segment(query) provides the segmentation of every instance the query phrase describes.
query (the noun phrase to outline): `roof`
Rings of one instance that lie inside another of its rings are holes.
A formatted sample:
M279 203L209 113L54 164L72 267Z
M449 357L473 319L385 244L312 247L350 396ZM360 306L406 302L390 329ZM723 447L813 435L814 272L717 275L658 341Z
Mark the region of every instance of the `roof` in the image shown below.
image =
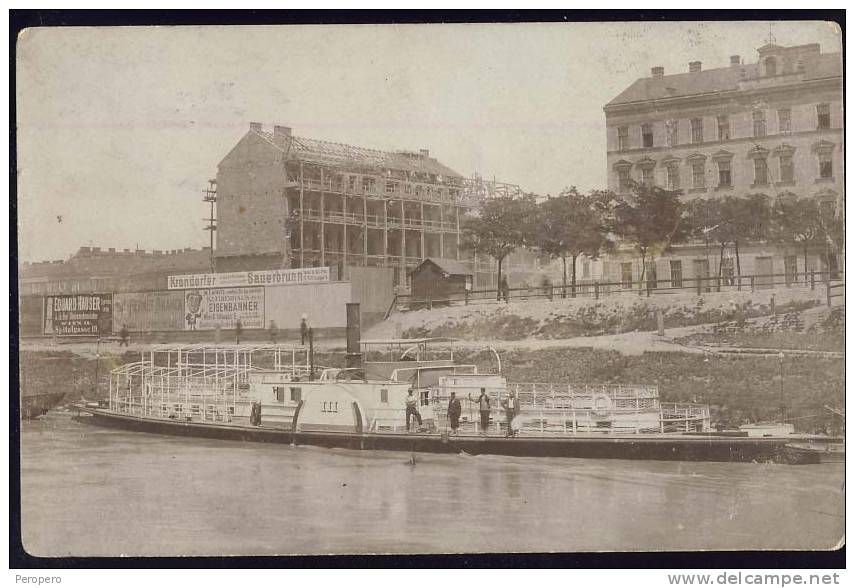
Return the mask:
M402 151L392 152L354 146L346 144L299 137L291 135L277 136L270 132L251 130L250 132L260 136L285 154L288 159L324 165L356 167L374 169L389 169L427 174L433 174L450 178L464 178L461 174L446 166L430 156L420 153Z
M411 273L415 272L423 265L428 262L432 263L445 273L452 275L473 275L472 270L467 267L462 263L456 260L444 258L427 258L420 263Z
M429 338L400 338L361 340L360 345L412 345L432 343L451 343L458 340L454 338L442 337L433 337Z
M761 64L747 64L736 66L704 70L699 72L668 75L658 78L648 77L637 80L606 105L611 106L653 100L700 95L712 93L738 90L740 80L760 78L761 72ZM805 71L802 80L812 80L836 76L840 76L842 71L841 53L832 53L805 55L804 59Z

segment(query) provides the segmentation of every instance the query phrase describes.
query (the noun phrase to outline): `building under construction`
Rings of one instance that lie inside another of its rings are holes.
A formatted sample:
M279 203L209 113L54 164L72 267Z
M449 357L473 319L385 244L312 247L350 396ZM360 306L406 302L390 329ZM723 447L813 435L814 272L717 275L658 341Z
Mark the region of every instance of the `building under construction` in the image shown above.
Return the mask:
M250 123L250 129L219 164L217 177L206 194L206 201L217 203L207 228L216 232L215 254L217 271L298 267L329 266L338 278L347 278L349 266L394 268L396 284L406 285L408 272L428 257L459 260L472 270L476 289L495 285L495 261L485 256L476 256L460 248L462 222L467 214L476 210L487 197L523 194L518 186L467 178L432 158L427 150L388 152L294 136L288 126L275 126L269 133L258 123ZM505 261L503 268L514 282L529 278L539 265L535 254L522 250Z

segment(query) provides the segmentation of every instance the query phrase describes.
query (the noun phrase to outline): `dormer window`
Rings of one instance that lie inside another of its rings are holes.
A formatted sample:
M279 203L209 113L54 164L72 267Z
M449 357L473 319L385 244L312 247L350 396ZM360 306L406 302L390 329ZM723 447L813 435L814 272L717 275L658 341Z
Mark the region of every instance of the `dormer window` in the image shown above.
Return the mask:
M777 63L775 57L768 57L765 61L765 68L766 76L775 76L777 73Z

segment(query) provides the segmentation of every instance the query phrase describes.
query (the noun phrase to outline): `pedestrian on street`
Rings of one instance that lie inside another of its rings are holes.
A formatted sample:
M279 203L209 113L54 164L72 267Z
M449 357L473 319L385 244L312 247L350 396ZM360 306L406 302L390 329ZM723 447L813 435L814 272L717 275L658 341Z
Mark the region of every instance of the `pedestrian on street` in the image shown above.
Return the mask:
M242 320L238 319L235 324L235 329L236 345L240 345L240 342L243 329Z
M271 340L273 345L276 345L278 340L278 327L275 321L271 320L269 324L269 331Z
M120 340L119 347L123 346L128 347L129 339L129 332L126 325L124 323L119 331Z
M462 410L460 402L456 397L456 392L451 392L447 413L450 424L451 431L453 435L458 435L459 421Z
M489 425L490 411L490 400L486 393L486 389L482 387L480 390L480 394L478 400L473 401L470 395L469 397L470 402L477 402L479 407L480 417L480 429L482 434L486 434Z
M500 286L501 294L504 298L505 302L508 303L509 301L509 294L510 288L506 276L503 276L501 282Z

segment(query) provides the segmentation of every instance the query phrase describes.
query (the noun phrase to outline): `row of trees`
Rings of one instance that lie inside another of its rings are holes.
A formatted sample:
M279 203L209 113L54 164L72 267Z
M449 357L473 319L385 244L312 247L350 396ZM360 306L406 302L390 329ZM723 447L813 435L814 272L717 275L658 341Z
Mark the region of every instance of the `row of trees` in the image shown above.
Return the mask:
M797 197L793 194L781 195L774 200L763 194L681 201L682 192L633 183L629 193L624 195L595 190L583 195L574 186L539 202L532 196L517 198L504 197L487 200L477 214L465 219L462 228L462 246L473 252L493 257L498 263L498 285L502 282L503 261L519 247L529 247L563 262L563 293L567 291L567 260L571 262L571 293L576 291L576 263L580 255L595 259L600 255L614 250L618 242L631 244L641 257L643 282L648 264L677 244L693 241L713 243L719 247L721 260L728 245L734 247L737 275L741 277L740 246L752 242L771 242L798 246L803 252L807 268L808 250L841 251L843 246L843 221L833 210L823 207L814 199Z

